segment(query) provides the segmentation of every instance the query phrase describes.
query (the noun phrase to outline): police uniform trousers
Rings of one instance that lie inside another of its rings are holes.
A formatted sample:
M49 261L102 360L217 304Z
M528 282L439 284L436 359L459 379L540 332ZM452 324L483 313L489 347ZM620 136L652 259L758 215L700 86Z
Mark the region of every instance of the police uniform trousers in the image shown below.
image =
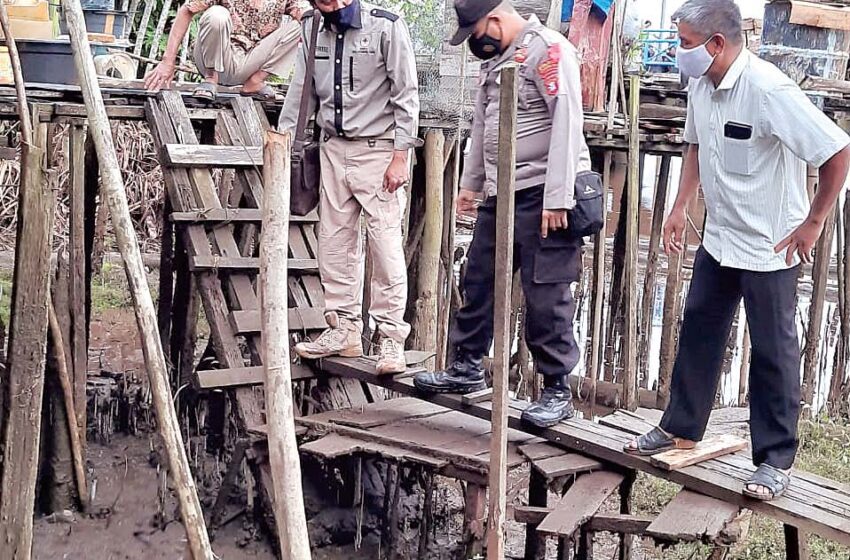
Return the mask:
M391 194L383 189L383 179L394 153L393 140L349 140L331 136L323 139L320 152L321 170L318 235L318 263L325 296L326 310L354 322L362 332L362 305L364 270L364 255L361 238L361 215L364 219L366 237L372 262L369 313L375 321L381 334L403 343L409 334L411 328L404 320L407 297L407 272L403 247L402 224L406 199L404 187Z
M750 373L750 422L754 464L766 463L778 469L792 468L797 448L797 426L800 409L800 348L795 320L797 283L799 267L772 272L755 272L721 266L702 246L697 253L679 341L679 347L672 376L670 401L661 423L662 429L676 436L697 441L702 439L713 407L721 373L722 362L735 313L743 299L750 331L752 350Z
M301 35L301 27L299 22L286 18L278 29L263 39L247 52L233 46L231 39L232 22L229 11L222 6L213 5L201 14L197 38L194 49L194 59L200 72L205 76L214 71L219 74L219 84L227 86L236 86L244 84L252 75L261 70L283 78L288 77L293 67Z
M543 240L540 233L543 207L544 188L540 186L517 191L515 207L514 269L519 269L526 303L526 325L525 338L539 372L546 376L561 376L569 374L579 362L579 352L574 335L573 322L576 307L570 285L579 279L581 268L581 240L572 238L564 229L551 233ZM469 249L465 276L463 280L464 305L456 315L451 334L451 344L455 351L479 358L489 354L493 338L496 241L496 197L489 197L479 209L472 242Z

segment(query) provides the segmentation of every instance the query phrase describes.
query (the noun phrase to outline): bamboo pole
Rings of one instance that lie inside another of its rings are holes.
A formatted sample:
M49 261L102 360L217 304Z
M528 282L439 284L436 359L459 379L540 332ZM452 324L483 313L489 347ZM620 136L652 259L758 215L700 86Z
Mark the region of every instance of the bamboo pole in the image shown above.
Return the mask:
M510 327L510 311L513 274L514 194L516 150L517 96L517 66L512 64L501 70L499 149L497 181L496 251L494 309L494 356L491 447L489 473L488 534L487 560L503 560L505 556L505 527L507 484L507 442L509 397L508 393L512 334Z
M292 560L309 560L311 556L301 484L301 469L295 431L290 363L288 315L288 279L287 268L290 201L290 165L291 139L289 134L267 131L264 151L263 181L265 185L263 207L263 236L260 248L260 261L263 359L266 379L265 392L267 411L269 460L271 467L274 496L274 512L282 557Z
M640 75L630 75L629 138L629 170L626 193L627 201L626 207L625 254L623 285L624 305L623 384L624 406L629 410L636 410L638 405L637 392L637 376L638 358L637 335L638 326L637 315L637 279L639 234L640 158L640 136L639 121L640 99Z
M145 0L145 4L139 26L136 31L135 46L134 44L133 55L141 55L143 47L147 26L151 17L153 8L156 3L156 0Z
M172 0L164 0L162 8L159 17L158 22L153 35L149 51L148 58L156 60L159 54L159 43L169 16ZM148 63L145 74L149 72L153 69L152 63Z
M662 227L665 214L671 162L672 155L663 155L661 161L660 169L656 184L654 206L653 210L648 255L646 263L641 306L640 323L639 371L642 375L641 386L650 389L648 365L652 336L652 321L655 302L655 288L660 250Z
M59 380L61 385L68 424L76 485L78 494L83 511L87 511L89 506L89 500L81 439L81 432L77 420L72 384L65 354L65 345L52 298L48 298L48 316L50 332L53 339L53 344Z
M589 415L592 420L596 403L597 383L600 378L604 354L603 335L605 290L607 227L607 199L611 176L612 158L612 151L606 151L604 155L603 174L603 224L600 233L596 236L594 243L593 264L594 262L591 320L591 347L589 361Z
M157 416L159 432L164 445L192 555L195 560L210 560L214 558L196 489L189 466L173 402L163 350L158 331L157 318L129 211L124 184L116 154L110 126L95 70L80 3L75 0L62 0L70 36L75 65L89 120L89 133L95 145L101 171L102 193L111 216L117 242L124 264L142 343L142 348L149 377L151 392Z

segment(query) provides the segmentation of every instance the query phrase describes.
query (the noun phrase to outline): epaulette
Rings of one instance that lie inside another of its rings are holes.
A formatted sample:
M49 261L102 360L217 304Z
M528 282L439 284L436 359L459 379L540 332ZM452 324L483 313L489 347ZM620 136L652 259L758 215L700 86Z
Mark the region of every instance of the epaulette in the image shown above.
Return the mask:
M302 21L308 18L314 17L313 16L316 10L310 10L304 12L301 17Z
M378 8L373 8L370 12L372 16L377 17L384 18L394 22L398 20L400 16L394 13Z

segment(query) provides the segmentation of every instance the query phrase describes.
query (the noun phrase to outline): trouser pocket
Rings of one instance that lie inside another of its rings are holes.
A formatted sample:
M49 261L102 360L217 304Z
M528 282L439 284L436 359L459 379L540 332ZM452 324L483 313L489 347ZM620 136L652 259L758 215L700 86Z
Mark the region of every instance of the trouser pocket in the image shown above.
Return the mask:
M569 283L578 281L580 275L581 261L580 257L581 241L573 238L564 230L558 230L549 234L547 238L541 238L534 256L533 273L533 279L536 284L550 284Z

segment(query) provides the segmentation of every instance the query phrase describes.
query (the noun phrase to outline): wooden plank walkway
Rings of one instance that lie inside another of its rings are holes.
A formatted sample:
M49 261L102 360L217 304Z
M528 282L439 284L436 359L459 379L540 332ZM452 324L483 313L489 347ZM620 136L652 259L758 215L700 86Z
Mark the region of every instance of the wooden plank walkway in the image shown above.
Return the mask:
M773 502L760 502L743 497L742 491L745 482L754 470L749 455L744 451L674 471L666 471L652 465L649 459L625 454L621 449L634 436L627 431L580 419L574 419L551 428L534 432L520 422L520 414L527 404L514 401L509 412L509 423L511 428L527 431L558 445L604 461L641 471L682 485L691 490L753 511L798 528L845 545L850 545L850 486L825 479L805 472L795 471L793 483L785 496ZM398 379L374 375L374 362L368 358L350 359L335 358L320 361L319 367L328 374L365 381L408 396L415 396L489 421L491 411L489 401L465 406L458 395L434 395L426 398L415 390L409 377Z

